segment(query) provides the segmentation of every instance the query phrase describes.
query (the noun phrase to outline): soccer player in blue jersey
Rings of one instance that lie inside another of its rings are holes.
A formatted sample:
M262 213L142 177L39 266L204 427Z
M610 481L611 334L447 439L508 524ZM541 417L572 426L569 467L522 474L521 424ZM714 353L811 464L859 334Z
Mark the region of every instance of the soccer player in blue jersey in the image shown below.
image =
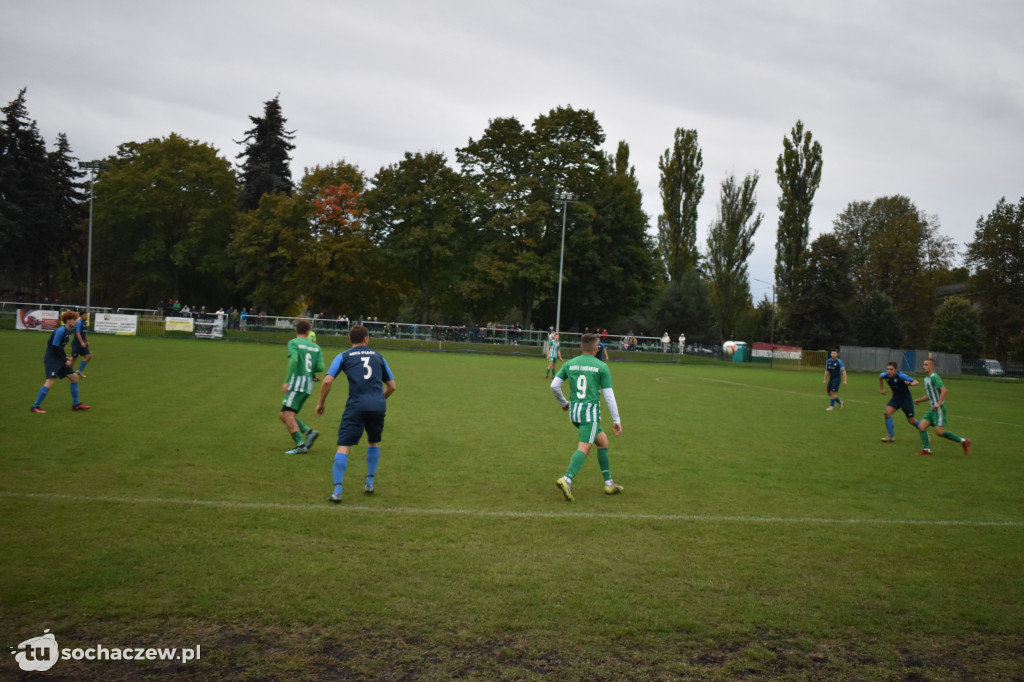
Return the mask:
M919 385L918 381L910 376L898 370L896 362L890 361L887 365L887 370L879 375L880 393L886 395L885 385L887 382L892 391L892 396L885 409L885 422L888 435L882 438L882 442L890 443L895 442L893 421L892 416L897 409L902 410L906 416L908 423L917 430L919 422L914 418L914 403L909 387Z
M844 385L847 385L847 375L844 364L838 359L838 350L832 350L829 358L825 364L825 375L823 380L823 384L827 384L827 392L830 398L830 404L826 411L832 411L837 402L842 410L844 406L843 401L838 398L839 383L841 377Z
M319 400L315 410L318 415L324 415L326 400L335 378L342 373L348 378L349 388L348 400L339 427L336 453L333 466L334 491L329 498L330 502L341 503L344 478L351 448L357 444L365 431L368 441L366 460L367 468L364 491L368 493L374 493L374 480L380 457L380 447L386 411L386 400L396 389L394 377L384 357L368 347L368 329L361 325L353 325L349 334L352 347L337 356L327 371L322 383Z
M91 359L91 350L89 345L88 336L89 313L86 312L81 314L75 325L72 341L72 366L74 366L74 361L79 357L83 358L79 365L77 371L78 377L85 378L84 370L87 364Z
M79 318L78 312L66 311L61 316L62 325L56 328L49 337L46 352L44 356L45 380L31 408L33 413L45 413L41 405L49 391L58 379L68 378L70 382L70 390L72 398L72 409L76 411L89 410L91 406L80 403L79 396L78 376L72 368L72 358L66 355L65 347L70 340L74 332L75 325Z

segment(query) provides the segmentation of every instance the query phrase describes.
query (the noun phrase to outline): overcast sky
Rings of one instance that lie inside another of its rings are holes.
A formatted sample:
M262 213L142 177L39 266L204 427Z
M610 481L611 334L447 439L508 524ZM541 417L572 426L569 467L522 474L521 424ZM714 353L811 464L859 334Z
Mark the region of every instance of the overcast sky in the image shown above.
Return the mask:
M26 86L28 110L51 148L59 132L67 133L75 155L84 160L109 156L119 143L177 134L212 145L233 162L251 115L262 115L264 102L278 95L290 129L296 132L292 175L297 182L305 167L345 160L372 175L411 152L442 151L455 167L454 150L482 133L492 118L515 117L526 126L558 105L593 111L606 134L609 153L624 139L629 145L653 231L660 209L658 161L678 128L697 129L704 160L705 192L699 215L699 247L705 249L708 226L717 214L722 179L759 172L758 199L764 219L749 266L755 302L769 293L774 268L778 189L774 167L785 137L799 118L823 147L823 173L812 216L812 237L832 229L832 220L851 202L902 193L938 222L963 251L979 217L989 214L1002 196L1017 202L1024 194L1024 3L1017 0L804 1L562 0L336 0L72 1L0 0L0 103L7 104Z

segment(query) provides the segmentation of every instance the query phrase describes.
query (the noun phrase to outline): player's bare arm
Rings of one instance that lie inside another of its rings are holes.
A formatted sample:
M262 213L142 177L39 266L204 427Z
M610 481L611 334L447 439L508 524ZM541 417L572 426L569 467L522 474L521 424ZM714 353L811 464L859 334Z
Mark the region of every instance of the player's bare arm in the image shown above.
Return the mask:
M334 377L329 374L322 379L319 399L314 412L319 416L323 416L325 409L325 403L333 383Z
M396 391L396 385L394 380L389 381L385 382L384 393L385 400Z

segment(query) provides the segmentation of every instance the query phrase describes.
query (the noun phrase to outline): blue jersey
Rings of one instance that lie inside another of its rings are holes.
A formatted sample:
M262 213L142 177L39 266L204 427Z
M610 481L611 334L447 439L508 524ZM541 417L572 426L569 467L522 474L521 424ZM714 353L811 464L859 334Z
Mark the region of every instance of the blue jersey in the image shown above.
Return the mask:
M897 373L895 377L890 377L887 371L881 373L880 377L887 382L892 391L892 397L894 400L907 398L911 397L909 383L914 381L914 379L901 371Z
M345 409L346 413L351 411L382 412L386 411L386 402L383 391L383 384L395 379L385 359L377 352L365 346L358 346L349 349L336 356L326 374L336 378L342 372L347 376L349 384L349 394Z
M72 336L72 332L70 332L66 326L61 325L52 332L49 338L45 358L62 361L67 357L65 347Z
M830 379L839 379L845 368L841 360L837 358L835 359L829 358L826 362L825 368L829 373Z
M76 322L75 329L75 333L81 335L83 342L87 343L88 335L88 323L81 319Z

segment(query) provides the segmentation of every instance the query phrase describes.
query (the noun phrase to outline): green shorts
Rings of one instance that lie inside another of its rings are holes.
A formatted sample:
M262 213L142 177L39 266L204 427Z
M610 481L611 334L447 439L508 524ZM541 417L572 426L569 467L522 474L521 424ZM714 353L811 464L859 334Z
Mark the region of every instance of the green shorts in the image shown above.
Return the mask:
M282 411L291 411L297 413L300 411L306 400L311 395L303 392L289 391L285 395L282 405Z
M938 409L929 410L921 419L924 421L928 421L931 425L945 427L947 424L946 406L941 404Z
M598 434L603 433L600 420L596 422L591 422L573 423L578 429L578 442L583 442L593 444Z

